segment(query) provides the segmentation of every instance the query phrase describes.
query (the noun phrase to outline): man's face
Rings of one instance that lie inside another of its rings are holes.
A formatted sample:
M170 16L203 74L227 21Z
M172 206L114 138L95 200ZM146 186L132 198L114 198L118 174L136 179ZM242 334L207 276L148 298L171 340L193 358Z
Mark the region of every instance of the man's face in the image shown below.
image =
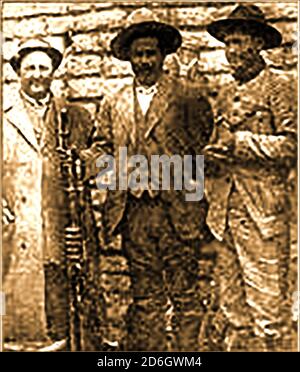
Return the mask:
M150 86L156 83L160 76L162 71L163 63L165 57L162 53L159 47L157 38L153 37L146 37L144 38L140 38L133 41L130 48L130 60L132 67L137 79L140 84L146 86Z
M225 50L226 57L232 69L236 71L250 64L253 58L257 57L261 50L263 45L263 40L260 38L245 34L240 31L235 32L226 36L225 41L226 45Z
M52 82L53 66L51 58L43 51L35 51L27 55L22 59L19 73L21 82L21 87L24 92L31 97L37 100L41 99L46 97L50 90L51 82Z

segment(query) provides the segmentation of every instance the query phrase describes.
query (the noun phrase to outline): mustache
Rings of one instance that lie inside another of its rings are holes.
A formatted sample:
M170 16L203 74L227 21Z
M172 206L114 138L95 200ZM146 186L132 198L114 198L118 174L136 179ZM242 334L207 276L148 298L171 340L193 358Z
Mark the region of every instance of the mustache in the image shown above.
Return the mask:
M43 85L43 84L51 82L52 79L50 78L32 78L27 81L31 84L39 84Z
M245 53L237 53L231 52L233 53L228 53L227 56L234 59L247 59L248 56L249 58L249 55Z
M153 66L148 64L144 64L136 66L136 70L139 72L146 72L151 71L153 70Z

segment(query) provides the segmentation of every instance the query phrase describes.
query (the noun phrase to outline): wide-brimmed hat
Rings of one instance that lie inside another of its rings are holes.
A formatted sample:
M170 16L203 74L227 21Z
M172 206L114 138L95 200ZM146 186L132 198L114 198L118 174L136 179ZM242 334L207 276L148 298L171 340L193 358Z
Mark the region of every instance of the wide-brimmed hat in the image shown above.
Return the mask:
M245 33L262 37L264 40L264 44L263 49L269 49L277 47L281 44L282 36L280 32L275 28L267 24L264 14L260 8L254 5L238 5L232 12L227 19L223 19L213 22L207 27L207 31L218 40L225 42L225 36L232 33L238 29Z
M146 8L141 8L131 13L127 19L126 25L111 42L111 49L114 56L121 60L129 60L129 49L132 41L138 38L150 36L157 37L161 46L166 54L174 53L180 46L182 42L182 38L180 32L174 27L168 24L159 21L154 15L152 11Z
M17 54L10 59L10 63L13 69L18 73L23 58L30 53L37 51L42 51L46 53L52 60L53 65L53 69L56 70L60 64L62 60L63 56L61 52L57 49L52 46L47 41L37 38L32 39L28 39L23 41L22 40L19 46Z

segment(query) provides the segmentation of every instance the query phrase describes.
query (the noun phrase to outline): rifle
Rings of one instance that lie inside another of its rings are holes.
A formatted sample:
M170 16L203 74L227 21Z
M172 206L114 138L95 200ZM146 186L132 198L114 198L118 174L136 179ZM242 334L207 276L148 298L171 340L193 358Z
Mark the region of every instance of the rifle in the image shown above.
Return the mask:
M81 305L83 289L83 275L82 270L83 266L84 244L82 230L82 225L83 187L84 165L79 158L75 149L68 145L70 134L70 127L66 108L63 108L60 115L58 134L58 143L57 150L61 158L60 165L61 169L62 183L68 199L69 220L65 229L65 258L68 286L68 302L67 325L67 349L71 351L78 351L82 350L82 322Z

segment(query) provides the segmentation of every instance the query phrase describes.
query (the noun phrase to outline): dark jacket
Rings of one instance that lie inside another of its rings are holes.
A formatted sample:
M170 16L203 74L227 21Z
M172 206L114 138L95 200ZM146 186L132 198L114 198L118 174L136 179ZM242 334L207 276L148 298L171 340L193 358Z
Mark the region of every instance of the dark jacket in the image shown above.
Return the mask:
M213 117L210 105L196 88L192 88L177 79L164 75L158 83L157 90L155 94L145 117L145 130L142 139L143 152L148 158L152 155L201 155L203 147L208 143L213 126ZM117 93L111 97L104 98L98 118L98 126L94 143L92 147L85 155L94 166L96 158L101 154L112 154L118 164L119 147L127 147L128 157L137 154L136 135L139 125L136 121L136 114L134 84L129 82ZM200 236L206 213L206 200L189 202L184 198L189 191L183 189L182 191L160 191L161 198L165 200L168 206L173 225L179 235L184 239L193 239ZM123 217L127 199L128 191L117 190L109 191L105 207L105 226L108 236L113 233Z

